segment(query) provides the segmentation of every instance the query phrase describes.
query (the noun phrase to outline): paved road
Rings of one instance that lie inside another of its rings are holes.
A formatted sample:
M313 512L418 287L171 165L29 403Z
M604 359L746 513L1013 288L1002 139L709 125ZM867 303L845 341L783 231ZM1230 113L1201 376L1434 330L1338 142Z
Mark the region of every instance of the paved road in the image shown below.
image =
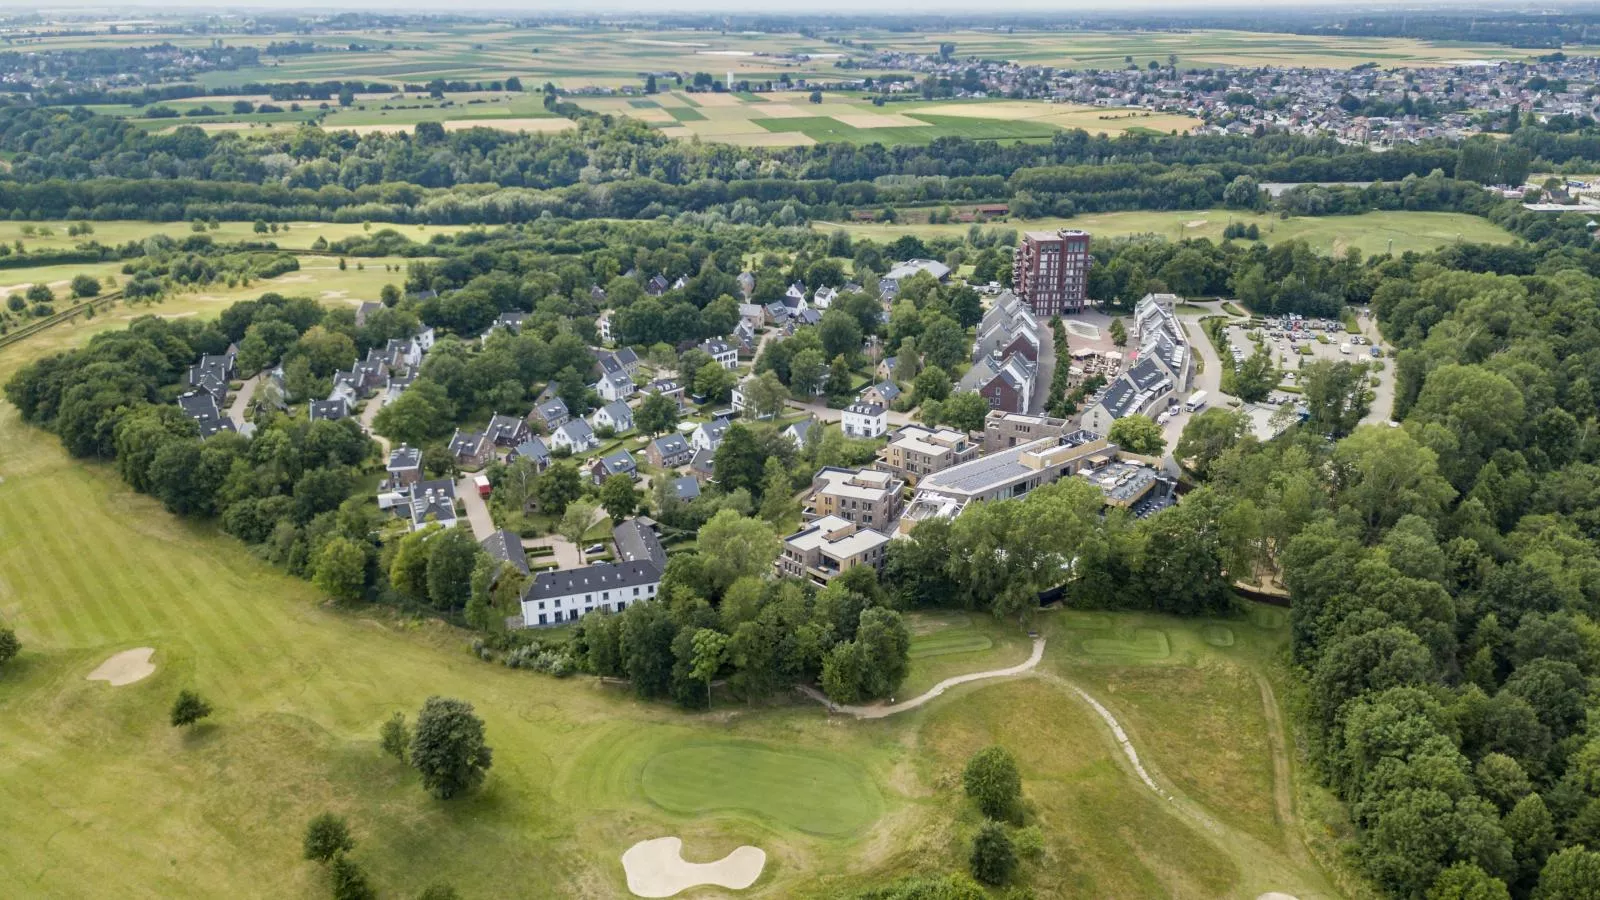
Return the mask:
M485 501L479 494L472 475L467 475L457 482L456 487L457 496L464 501L468 520L471 526L475 539L481 542L494 532L495 526Z
M917 708L939 696L952 687L976 681L1014 676L1025 673L1035 668L1041 660L1045 645L1044 637L1035 637L1032 652L1028 660L1018 665L1006 668L957 676L943 680L924 693L911 699L890 705L857 706L834 704L819 692L807 685L801 685L799 689L807 695L827 705L830 711L848 714L859 718L876 719Z
M372 431L372 424L374 419L383 406L386 394L380 393L368 400L359 418L359 422L363 430L371 437L380 444L385 460L391 451L391 445L388 439Z
M1040 414L1044 412L1056 364L1053 332L1046 323L1042 323L1037 333L1040 341L1037 376L1035 382L1035 387L1028 411L1033 414Z
M1393 411L1396 375L1395 370L1395 360L1389 356L1391 349L1380 333L1374 316L1358 316L1358 323L1363 335L1380 347L1384 353L1384 370L1378 373L1380 384L1374 389L1374 397L1367 415L1362 419L1362 424L1372 424L1385 422L1391 419ZM1365 346L1357 349L1370 353ZM1368 361L1373 362L1379 361L1371 359L1369 354Z
M237 429L242 430L246 422L246 414L249 404L261 379L260 373L243 382L241 387L235 394L228 408L227 415L232 421Z

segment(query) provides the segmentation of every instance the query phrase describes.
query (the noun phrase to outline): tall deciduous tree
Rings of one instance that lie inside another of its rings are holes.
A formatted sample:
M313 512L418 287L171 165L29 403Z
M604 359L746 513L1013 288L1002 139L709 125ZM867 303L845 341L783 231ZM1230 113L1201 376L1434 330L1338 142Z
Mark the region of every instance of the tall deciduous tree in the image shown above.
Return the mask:
M411 764L420 773L424 787L438 799L449 799L482 783L493 760L492 750L486 743L483 723L470 704L459 700L434 696L426 700L418 715L411 746Z

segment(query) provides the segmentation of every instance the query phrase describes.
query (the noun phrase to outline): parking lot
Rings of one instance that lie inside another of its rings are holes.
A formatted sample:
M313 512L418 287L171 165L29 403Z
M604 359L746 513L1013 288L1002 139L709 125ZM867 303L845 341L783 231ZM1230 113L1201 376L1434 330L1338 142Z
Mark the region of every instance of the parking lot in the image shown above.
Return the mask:
M1320 359L1353 362L1377 362L1375 346L1366 334L1350 334L1340 320L1312 319L1267 318L1260 327L1230 326L1226 332L1228 346L1225 351L1241 361L1256 351L1251 335L1259 338L1275 364L1283 373L1281 382L1283 386L1297 387L1300 368ZM1288 391L1274 391L1268 403L1279 404L1295 399L1295 394ZM1391 377L1390 366L1386 365L1377 374L1381 380Z

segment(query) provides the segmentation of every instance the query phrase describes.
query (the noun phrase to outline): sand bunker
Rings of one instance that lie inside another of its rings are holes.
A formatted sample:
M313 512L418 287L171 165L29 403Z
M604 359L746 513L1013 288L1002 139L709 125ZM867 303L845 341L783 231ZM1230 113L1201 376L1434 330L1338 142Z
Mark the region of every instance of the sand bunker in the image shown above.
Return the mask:
M1098 340L1101 332L1097 326L1087 323L1074 320L1065 320L1064 325L1066 330L1076 336L1091 340Z
M1258 896L1255 900L1298 900L1292 895L1279 892L1269 892Z
M764 868L765 854L761 849L748 845L739 847L722 859L711 863L689 863L681 855L682 841L677 837L665 837L636 843L621 856L629 889L636 896L654 898L671 897L687 889L703 885L714 885L734 890L746 889L757 880Z
M123 686L137 682L153 674L157 668L149 660L154 652L154 648L142 647L129 650L113 655L87 676L88 681L105 681L114 686Z

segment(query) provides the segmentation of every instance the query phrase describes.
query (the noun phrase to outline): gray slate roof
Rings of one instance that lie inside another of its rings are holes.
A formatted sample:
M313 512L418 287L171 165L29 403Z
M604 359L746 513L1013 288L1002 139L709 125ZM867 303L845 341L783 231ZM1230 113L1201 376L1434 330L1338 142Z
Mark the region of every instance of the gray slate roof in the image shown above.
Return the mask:
M661 570L652 563L645 561L628 561L615 565L603 564L574 569L540 572L523 596L523 600L539 600L576 594L629 588L660 582Z

